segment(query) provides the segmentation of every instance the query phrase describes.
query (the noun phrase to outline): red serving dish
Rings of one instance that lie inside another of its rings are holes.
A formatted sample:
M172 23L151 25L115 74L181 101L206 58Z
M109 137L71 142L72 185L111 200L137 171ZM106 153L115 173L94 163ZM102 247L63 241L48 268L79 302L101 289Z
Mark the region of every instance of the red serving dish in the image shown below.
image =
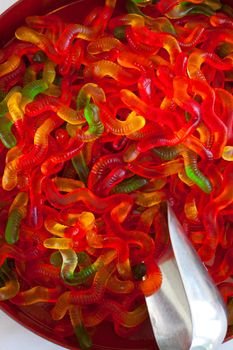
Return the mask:
M16 28L23 24L26 17L30 15L43 15L52 12L58 14L63 20L73 22L80 22L88 14L93 7L103 5L105 0L59 0L59 8L57 0L20 0L0 16L0 47L7 43L14 35ZM21 307L14 305L7 301L0 303L0 308L19 323L38 335L43 337L52 342L69 349L75 350L79 350L78 344L75 336L64 338L54 333L52 326L55 324L46 308L45 304L38 304L27 307ZM112 324L106 322L98 327L92 337L94 345L92 350L157 350L149 321L143 324L136 334L129 338L124 339L117 336L114 332ZM125 0L119 0L117 11L120 11L124 4Z
M43 15L52 12L58 14L63 20L73 22L80 22L90 12L91 8L104 4L104 0L59 0L59 2L56 0L20 0L0 16L0 47L7 43L13 36L16 28L23 24L25 18L30 15ZM43 337L52 342L69 349L79 350L76 338L71 336L65 338L54 333L52 326L53 322L49 313L44 304L39 304L21 307L14 305L7 301L5 302L0 302L0 308L19 323L38 335ZM114 332L112 324L106 322L99 326L92 337L94 345L92 350L157 350L158 348L155 343L151 327L149 321L144 323L138 331L130 338L119 338ZM125 0L118 0L117 11L119 11L124 4ZM222 2L232 5L232 0L227 0Z

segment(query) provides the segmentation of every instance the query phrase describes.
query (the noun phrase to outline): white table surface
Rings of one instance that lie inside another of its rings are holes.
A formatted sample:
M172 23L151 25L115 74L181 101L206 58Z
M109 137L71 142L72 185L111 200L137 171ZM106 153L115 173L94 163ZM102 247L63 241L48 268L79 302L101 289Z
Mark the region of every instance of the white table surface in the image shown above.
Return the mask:
M64 350L65 348L56 345L50 342L45 340L34 334L17 323L1 311L0 312L0 350L13 350L17 349L30 350L47 350ZM0 0L0 14L17 1L18 0ZM233 350L233 340L222 345L218 350ZM32 0L30 1L36 1Z

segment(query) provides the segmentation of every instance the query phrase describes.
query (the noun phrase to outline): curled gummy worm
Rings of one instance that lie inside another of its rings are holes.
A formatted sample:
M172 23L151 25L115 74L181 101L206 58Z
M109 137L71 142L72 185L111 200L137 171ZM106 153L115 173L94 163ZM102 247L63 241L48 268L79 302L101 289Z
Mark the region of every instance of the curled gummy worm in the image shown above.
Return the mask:
M64 24L63 22L58 16L49 14L51 15L41 16L30 16L26 17L26 22L29 27L36 29L43 29L47 28L50 31L53 41L55 41L59 35L60 35L64 28Z
M70 305L76 304L79 305L88 305L94 303L98 303L103 297L108 279L113 272L114 268L112 264L108 265L110 266L105 266L100 269L96 273L92 286L88 289L84 291L76 291L66 292L61 295L58 299L52 311L52 316L54 320L58 320L62 319L65 315Z
M224 122L227 128L227 133L228 139L231 138L231 132L233 125L233 117L232 113L233 103L233 98L232 94L225 90L220 88L216 88L215 91L216 96L221 102L221 104L225 113L225 115Z
M226 15L222 13L216 13L216 14L210 17L210 24L211 22L212 26L219 27L219 26L224 27L228 27L232 29L233 29L233 23L231 19Z
M78 224L80 229L81 229L85 230L83 231L90 230L94 227L95 223L95 217L93 213L84 211L80 213L81 212L74 211L76 210L70 211L69 209L63 211L60 216L62 221L63 221L69 225L74 226L75 226Z
M83 150L85 150L85 144L83 148L77 155L72 158L72 163L73 167L78 175L79 179L85 184L86 184L89 172L89 168L88 168L86 160L84 154Z
M200 118L199 117L195 118L195 116L192 121L190 123L186 123L181 129L173 133L168 129L167 133L164 133L164 126L162 131L159 127L157 128L153 128L150 133L149 127L144 130L146 138L140 138L140 142L138 142L137 147L138 148L136 148L139 153L148 151L149 150L159 147L164 146L170 146L179 145L185 137L189 135L193 130L195 128L195 124L199 122ZM136 138L134 137L139 138L139 136L134 134L132 139Z
M16 186L17 182L17 174L20 170L24 170L31 169L35 165L41 162L41 161L47 152L48 144L48 137L50 132L55 128L57 124L56 120L52 118L48 118L37 130L34 137L34 146L32 150L28 153L17 158L8 163L5 168L2 180L2 185L5 190L10 190Z
M134 287L134 282L129 280L122 280L118 278L116 274L112 274L114 275L111 275L105 288L113 293L120 294L126 294L130 293L134 290L135 286Z
M171 146L180 144L181 140L179 138L176 134L174 135L171 131L164 135L159 129L153 133L147 132L145 138L140 140L137 145L137 152L142 153L140 152L145 152L152 149L157 147L158 146Z
M168 161L172 160L179 156L184 149L183 145L179 145L175 146L163 147L158 147L153 150L153 152L157 155L162 159Z
M41 172L45 175L54 174L52 173L57 173L57 166L61 163L72 158L79 153L83 146L83 143L78 140L71 139L69 143L68 148L64 151L61 152L57 152L57 154L50 157L44 162L41 165Z
M7 74L0 78L0 89L1 89L6 92L7 92L13 87L18 84L21 84L22 78L23 73L24 75L25 69L25 65L22 60L21 62L18 68L17 68L13 71Z
M117 205L123 201L127 202L131 205L133 201L128 195L120 194L112 195L105 198L101 198L97 196L88 189L86 188L81 188L64 195L60 194L51 180L47 180L45 186L46 190L46 194L49 201L53 206L59 208L70 207L78 201L84 202L88 209L93 212L102 213L106 210L111 210L111 208Z
M53 83L56 77L55 63L49 60L47 61L46 61L44 66L42 78L43 81L48 84L48 85Z
M42 226L43 222L43 202L42 189L42 185L44 177L42 173L40 172L38 168L35 168L35 169L31 174L29 181L29 191L30 199L28 213L27 218L29 225L34 227L39 228Z
M136 111L139 114L145 115L146 119L150 120L154 122L159 120L159 118L164 118L164 121L165 120L169 119L167 115L167 113L171 113L173 119L174 115L175 114L171 112L166 110L163 110L160 108L151 107L140 98L134 93L131 91L127 89L121 89L120 92L120 97L123 103L127 106L132 110ZM158 124L155 125L151 123L149 128L146 124L145 128L148 132L147 128L149 129L153 128L155 132L159 127L159 131L160 129ZM140 132L138 136L137 134L137 138L140 138Z
M103 11L100 11L96 17L93 22L93 26L98 28L99 32L99 36L100 35L105 31L108 24L109 20L111 17L115 8L117 0L105 0L105 5L102 10Z
M115 48L121 48L122 46L122 45L121 41L117 39L110 36L108 37L99 38L89 43L87 47L87 51L91 54L95 55L106 51L109 51Z
M192 31L184 40L180 41L180 40L178 41L181 48L192 48L198 44L199 42L204 41L205 26L199 25L192 30Z
M57 177L55 177L54 180L54 182L59 191L64 192L71 192L76 189L79 188L84 188L85 186L85 184L81 181L69 178Z
M35 281L37 281L44 284L44 285L48 284L51 285L60 283L61 279L60 278L60 268L53 266L49 264L36 261L34 263L29 266L26 267L26 273L33 274Z
M57 108L56 107L56 112L59 117L65 121L73 125L79 125L84 123L85 121L84 113L83 110L81 110L77 111L65 105L62 105Z
M205 5L199 4L201 5L195 4L194 4L187 2L183 2L185 3L180 3L167 12L166 15L169 18L175 19L194 14L202 14L208 16L210 16L214 14L214 9L211 7ZM217 3L219 3L218 0Z
M130 212L132 208L130 204L127 202L123 202L115 206L111 211L111 216L113 220L118 222L120 223L124 222Z
M16 91L10 96L7 102L7 106L11 117L13 122L17 122L19 120L23 119L23 117L24 115L20 105L22 98L22 93Z
M213 136L214 141L211 146L211 150L213 154L214 159L222 157L221 156L224 148L227 142L227 129L225 123L221 120L220 116L216 112L214 107L216 99L216 95L213 89L205 82L197 80L192 80L193 90L201 96L203 100L201 107L202 115L204 121L207 126L210 130Z
M72 279L68 280L66 280L66 284L74 286L84 283L86 283L90 277L92 277L103 265L103 263L98 258L94 263L89 265L90 266L85 267L81 270L78 272L76 272Z
M20 260L25 257L24 256L23 252L18 248L13 245L10 245L6 243L2 244L1 243L0 250L0 265L1 267L4 263L6 258L13 258L15 259Z
M26 101L24 102L27 103L33 101L36 96L41 93L45 91L48 87L48 85L45 80L41 79L37 80L34 80L24 86L21 92L23 97Z
M96 7L94 8L88 13L84 19L83 23L84 25L89 26L93 25L95 20L97 19L100 14L100 13L103 9L103 7Z
M61 267L62 263L62 257L60 253L60 251L56 251L54 252L50 255L50 259L49 260L52 265L56 267Z
M157 166L149 167L145 165L138 163L130 163L128 166L129 170L136 174L145 178L159 178L169 176L175 174L176 174L183 169L183 163L181 159L174 159L176 160L169 161L161 164Z
M85 211L84 211L79 214L76 214L77 220L76 224L80 225L79 226L80 231L82 230L86 232L93 229L93 228L95 224L95 217L93 213Z
M73 239L69 238L47 238L44 242L44 247L50 249L69 250L73 248L74 244Z
M35 67L33 67L33 65L31 66L26 68L25 75L24 73L23 83L26 84L32 82L34 80L36 80L37 74Z
M73 286L74 285L82 284L87 282L89 278L96 274L96 272L100 270L103 266L107 266L111 261L115 259L116 255L117 254L113 251L109 250L106 254L101 254L91 265L91 263L85 267L82 268L79 272L75 272L73 278L68 281L66 279L66 283Z
M105 94L104 90L97 85L97 84L92 83L88 83L81 87L81 88L79 91L77 98L77 108L78 110L87 107L87 104L89 104L91 98L92 98L94 103L98 105L101 103L104 103L106 100Z
M95 140L101 136L104 131L104 124L101 122L99 114L100 114L100 111L97 105L90 103L84 109L84 115L88 124L88 128L85 132L79 129L76 130L76 137L81 140L79 141L86 142L91 142ZM67 127L67 128L70 133L70 127L69 130L67 125Z
M120 183L115 186L111 191L111 193L130 193L134 191L139 189L144 186L148 183L148 180L140 177L138 176L133 176L132 178L126 179L124 180Z
M127 244L124 240L119 237L111 237L100 235L99 235L93 230L88 232L86 237L90 247L98 248L110 248L115 249L118 255L118 263L117 268L120 275L124 278L130 278L131 276L131 272L129 260L129 249Z
M69 314L72 326L73 326L74 332L77 338L81 349L90 349L92 346L92 342L90 337L86 329L85 328L83 323L81 309L77 306L72 306L70 307L69 308Z
M44 112L48 111L52 111L56 113L62 119L66 121L71 124L78 125L76 124L81 124L85 122L85 118L83 114L83 110L77 111L64 104L59 101L59 99L53 96L39 96L36 100L26 105L25 110L26 114L32 117L39 115Z
M153 69L153 65L152 61L148 58L147 57L139 56L138 54L127 51L123 50L125 51L120 52L117 58L117 62L122 66L126 68L134 68L140 71L144 71L146 70Z
M211 151L207 149L200 140L193 135L188 136L183 142L183 145L199 155L202 159L212 160L213 159L213 155Z
M177 40L174 37L167 33L156 33L152 31L147 28L143 28L139 27L132 27L132 31L133 31L140 42L149 45L149 46L162 47L169 53L171 63L174 63L177 56L181 51L181 49L179 45Z
M146 121L145 121L144 117L140 116L137 115L135 111L133 111L130 113L125 121L118 120L117 118L112 116L109 110L106 107L101 109L101 118L104 123L105 124L107 129L115 135L126 135L126 136L137 131L141 129L145 126Z
M143 304L137 307L132 311L128 311L123 308L121 304L110 299L106 298L104 298L103 307L103 309L106 309L111 314L114 321L115 322L120 324L128 328L135 327L140 324L148 317L147 310L145 304Z
M25 273L29 278L30 280L30 277L33 273L33 277L37 284L41 285L42 284L46 287L55 287L59 285L60 285L61 281L60 272L60 268L52 265L51 264L41 263L35 260L35 262L26 265L26 269Z
M233 146L225 146L222 154L222 157L224 160L231 161L233 160Z
M3 63L0 64L0 77L4 76L5 75L10 73L19 67L21 60L21 58L17 55L11 55L13 56L9 57L7 61Z
M97 37L98 33L98 29L89 27L79 24L68 24L62 33L57 41L56 46L58 52L63 53L69 51L74 39L81 39L85 40L90 41L94 40Z
M211 183L208 178L204 176L197 166L197 158L195 154L191 151L186 150L182 152L183 160L184 158L184 163L185 171L188 177L201 188L204 192L209 193L212 191L212 187Z
M0 139L2 143L6 148L11 149L16 146L17 142L15 137L12 131L12 123L6 116L2 116L1 118L0 116Z
M201 67L202 63L206 62L210 65L221 70L231 70L232 68L232 63L227 60L225 62L219 58L216 54L207 52L203 52L200 50L195 50L194 52L190 54L189 59L188 57L187 70L188 74L191 79L198 79L205 80L205 77L201 70Z
M136 204L141 206L142 207L150 207L160 203L165 200L166 200L166 195L164 191L155 191L147 193L145 192L136 191L136 192L132 194L132 195L135 200L135 202Z
M91 169L89 174L88 181L88 188L93 191L95 190L96 185L103 177L109 170L111 170L116 167L124 165L124 163L122 159L120 154L116 154L115 156L111 155L102 156L99 160L97 160Z
M158 130L160 133L160 127L155 125L155 123L147 122L145 126L143 128L136 132L134 132L126 136L129 138L129 139L137 141L143 140L144 138L147 139L154 136L158 134ZM136 154L138 150L138 146L136 143L136 149L133 148L133 152L136 152L135 154L136 156ZM124 160L128 159L127 161L131 161L126 156L127 152L125 152Z
M187 70L188 54L184 52L181 52L177 57L176 62L174 67L174 71L175 75L178 75L187 76Z
M13 279L8 280L10 281L6 281L4 286L0 287L0 301L8 300L14 297L18 292L20 288L20 285L18 281L19 280Z
M136 3L145 5L150 4L151 1L148 0L140 2L139 1L131 2L132 1L127 2L127 9L129 13L135 13L140 15L144 17L145 19L145 23L148 27L158 31L161 32L167 32L172 34L176 34L175 30L171 22L165 17L159 17L155 18L147 15L140 10Z
M102 196L107 196L115 186L123 181L123 180L131 175L128 171L126 165L125 167L117 168L114 169L110 171L110 173L105 177L105 181L98 184L98 189L96 189L96 193Z
M101 60L91 64L87 67L85 68L84 73L84 77L87 79L93 78L96 79L101 79L105 77L106 76L110 77L124 85L132 85L136 83L138 78L137 74L132 72L130 72L113 62L106 60Z
M162 283L162 274L159 268L154 259L150 259L145 261L146 269L146 274L145 278L141 281L139 283L139 287L142 291L145 296L147 296L151 295L157 291L160 287Z
M157 214L159 206L158 207L157 205L150 208L146 208L142 213L139 220L138 221L137 225L137 229L146 232L150 232L151 227L153 222L154 216Z
M149 4L153 1L148 0L144 1L145 0L135 0L131 1L128 1L127 4L127 8L126 6L128 13L134 13L139 14L143 16L143 14L145 18L147 16L145 15L144 14L140 9L140 6L144 6L146 2L148 4Z
M19 282L18 281L14 272L10 270L7 264L5 262L4 264L0 270L0 279L2 283L3 281L3 286L0 287L0 301L2 301L7 300L12 298L19 292L20 286Z
M47 217L44 222L44 225L47 231L51 233L56 236L60 237L64 237L65 235L66 230L69 226L59 223L58 221L50 217Z
M47 56L53 61L57 63L61 62L61 59L58 54L55 50L53 45L51 41L45 35L34 30L28 27L26 27L22 26L17 29L15 33L16 38L23 41L29 42L35 45L43 51L44 51Z
M73 249L60 249L60 253L62 257L61 275L61 276L64 280L67 279L72 279L74 275L74 272L78 264L78 259L76 253Z
M58 297L59 297L60 291L56 288L48 288L41 286L35 286L37 287L33 287L28 290L21 292L18 293L15 297L11 299L12 303L18 305L31 305L37 303L46 302L55 303Z
M145 18L141 15L131 13L129 14L123 15L115 17L109 21L109 28L112 32L115 28L116 27L123 26L136 26L143 27L145 23Z
M185 214L188 219L193 220L197 219L198 215L197 205L196 204L196 200L193 195L190 194L190 196L187 196L187 199L185 203L184 210Z
M34 246L29 248L24 251L13 245L7 244L2 245L0 248L0 254L1 252L0 258L0 265L2 265L5 259L8 258L12 258L18 261L22 260L27 261L37 259L43 256L44 256L45 251L44 247L41 246L39 242L34 242L36 243Z
M0 62L2 63L11 57L15 55L16 55L20 58L24 55L31 54L35 54L38 50L38 48L34 45L29 43L23 42L17 42L13 41L12 43L7 45L7 46L0 50Z
M21 221L26 215L26 208L28 201L28 194L25 192L21 192L19 193L18 193L11 205L10 209L9 210L9 214L7 223L5 231L5 236L6 242L10 244L14 244L19 238L19 230L21 222Z
M0 117L4 116L8 111L7 103L6 98L7 95L3 93L2 92L3 96L1 96L0 109ZM9 91L8 95L10 93Z
M147 103L150 104L156 103L156 98L154 82L155 78L153 71L152 71L148 70L143 73L139 79L138 84L138 88L140 97Z
M178 77L173 80L174 91L174 100L178 105L178 106L182 108L186 111L191 114L192 117L188 123L176 133L177 137L182 140L186 137L193 132L200 122L201 118L200 105L193 99L188 95L188 84L187 79L186 79L182 77Z
M226 167L223 176L223 181L221 185L221 191L219 195L211 200L209 204L205 208L205 215L203 218L203 222L206 229L207 233L205 240L202 246L200 247L199 252L203 260L207 261L213 256L214 252L219 241L219 231L218 227L217 218L221 210L232 204L232 198L230 194L229 189L232 184L233 179L232 172L232 165L230 162Z
M47 95L51 96L58 97L61 95L61 88L58 86L52 83L53 84L49 84L48 88L44 91L44 94Z
M159 49L157 48L159 47L154 47L138 42L137 38L133 31L131 27L126 27L124 31L124 34L126 38L131 49L137 53L138 52L144 55L152 55L157 53ZM116 29L117 29L116 27L115 31L116 33Z
M135 252L135 259L139 260L144 259L147 255L147 257L152 256L155 248L154 246L154 242L150 236L141 231L136 231L126 229L122 226L120 222L119 222L113 218L108 214L105 215L105 220L108 230L114 234L115 235L125 239L129 242L131 242L137 245L140 249Z

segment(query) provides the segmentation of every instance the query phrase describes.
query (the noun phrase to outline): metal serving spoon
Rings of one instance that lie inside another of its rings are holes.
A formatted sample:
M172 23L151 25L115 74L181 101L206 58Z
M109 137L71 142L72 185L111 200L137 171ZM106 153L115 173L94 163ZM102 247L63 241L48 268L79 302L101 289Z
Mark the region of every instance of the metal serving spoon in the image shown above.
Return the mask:
M227 328L227 319L225 307L218 291L201 261L190 243L186 237L183 229L170 206L168 204L168 224L171 244L168 253L158 263L163 275L163 282L160 290L150 297L146 297L146 301L155 338L160 350L216 350L222 342L226 334Z

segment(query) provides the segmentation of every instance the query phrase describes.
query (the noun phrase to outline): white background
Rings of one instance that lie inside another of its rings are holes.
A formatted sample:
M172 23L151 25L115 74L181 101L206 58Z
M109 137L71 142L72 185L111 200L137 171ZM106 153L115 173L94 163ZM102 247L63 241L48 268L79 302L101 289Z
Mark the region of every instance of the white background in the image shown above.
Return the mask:
M55 345L41 338L19 325L11 319L0 310L0 350L14 350L19 348L25 350L42 350L61 350L66 348ZM0 14L11 5L17 1L15 0L0 0ZM221 346L219 350L233 350L233 340L230 342L228 342ZM37 0L30 0L35 1Z

